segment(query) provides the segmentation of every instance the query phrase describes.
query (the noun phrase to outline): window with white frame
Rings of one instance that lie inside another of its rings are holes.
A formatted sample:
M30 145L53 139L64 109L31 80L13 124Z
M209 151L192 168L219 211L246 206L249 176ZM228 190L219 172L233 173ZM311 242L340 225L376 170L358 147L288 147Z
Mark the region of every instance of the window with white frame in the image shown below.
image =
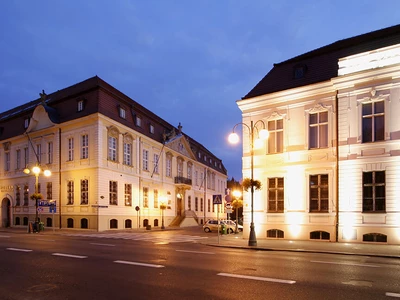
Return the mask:
M166 157L166 176L171 177L172 177L172 157L169 153Z
M88 183L88 179L82 179L81 182L81 205L87 205L88 203L88 194L89 188Z
M124 191L124 196L125 206L132 206L132 185L130 184L125 184Z
M88 159L89 149L89 143L88 134L83 134L81 137L81 159Z
M151 134L154 134L154 127L151 123L149 126L149 130Z
M26 167L29 163L29 149L28 147L24 147L24 163Z
M74 181L72 180L68 180L67 183L67 205L73 205L74 203Z
M131 166L132 164L132 144L130 143L124 142L124 148L123 163L126 165Z
M198 172L199 171L195 170L194 175L195 185L199 186L197 185L199 185L198 178Z
M149 206L148 192L148 188L147 187L143 187L143 206L144 208L148 208Z
M7 152L5 152L5 171L10 171L10 159L11 155L9 151Z
M187 178L192 179L192 164L190 161L187 165Z
M309 115L309 148L312 149L324 148L328 147L328 111L321 111L323 112L311 113Z
M159 168L158 164L159 160L159 155L157 154L153 154L153 172L156 174L160 173L159 172Z
M118 129L112 126L109 128L108 129L108 152L107 156L108 160L115 162L119 161L118 160L118 139L119 133Z
M16 206L20 206L21 204L21 186L17 185L16 186L15 198L16 200Z
M27 129L29 126L29 118L25 118L24 121L24 129Z
M179 157L177 160L177 176L179 177L183 177L183 159Z
M269 134L268 143L268 153L272 154L275 153L282 153L283 151L283 119L276 119L278 120L274 120L268 121L268 130Z
M112 205L118 205L118 182L116 181L109 181L109 204Z
M328 212L329 208L329 178L328 174L320 174L316 175L309 175L309 186L310 208L310 212Z
M384 125L385 121L384 106L384 101L383 100L379 101L374 101L366 103L362 103L362 143L382 141L384 140L385 127Z
M74 138L68 138L68 161L70 161L74 160Z
M278 178L269 178L268 181L268 212L274 213L275 212L277 213L284 212L284 178L280 177Z
M119 116L124 119L126 119L126 112L125 108L121 107L119 107Z
M137 116L136 117L136 126L141 127L142 125L142 121L141 117Z
M84 106L84 102L83 100L79 100L77 103L77 111L79 112L83 110Z
M363 212L368 212L375 213L373 212L381 213L385 213L386 209L385 183L385 171L373 171L371 172L363 172Z
M149 169L149 151L147 149L143 149L142 154L142 164L143 170L148 171Z
M154 202L154 208L158 208L159 204L158 201L159 203L158 190L156 189L155 188L153 192Z
M52 164L53 162L53 142L48 142L47 145L47 160L48 164Z
M41 163L42 151L42 149L41 144L37 144L36 147L36 151L38 163Z
M51 200L52 198L52 182L47 182L46 186L46 190L47 200Z
M29 204L29 187L26 183L24 186L24 206L28 206Z

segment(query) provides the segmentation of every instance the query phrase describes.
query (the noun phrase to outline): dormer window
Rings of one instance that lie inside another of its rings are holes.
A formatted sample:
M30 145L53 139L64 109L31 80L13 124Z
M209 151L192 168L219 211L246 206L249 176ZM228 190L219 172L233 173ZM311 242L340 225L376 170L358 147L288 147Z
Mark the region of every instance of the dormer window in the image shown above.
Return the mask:
M154 134L154 126L151 124L150 123L149 129L150 133Z
M142 123L142 119L138 116L136 116L136 126L141 127Z
M25 118L24 121L24 128L27 129L29 125L29 118Z
M299 65L297 65L294 67L293 74L294 79L298 79L306 77L305 76L305 74L307 70L307 66L303 64Z
M79 100L77 103L77 110L78 112L83 111L84 105L84 100Z
M119 107L119 116L124 119L126 119L126 111L123 107Z

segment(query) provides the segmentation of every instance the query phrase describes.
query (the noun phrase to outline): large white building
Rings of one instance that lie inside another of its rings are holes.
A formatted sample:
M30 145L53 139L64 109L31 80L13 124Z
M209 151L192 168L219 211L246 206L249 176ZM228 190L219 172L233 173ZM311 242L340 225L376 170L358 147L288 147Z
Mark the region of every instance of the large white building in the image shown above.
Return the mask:
M176 128L96 76L48 95L41 93L41 98L0 114L0 227L26 227L38 217L45 227L98 230L161 227L163 223L167 226L187 226L201 224L208 218L215 218L222 205L212 205L213 195L223 194L226 187L227 173L223 163L201 144L182 132L181 123ZM42 171L37 175L25 174L23 170L30 169L37 165ZM31 198L36 189L43 197L37 202ZM47 169L51 171L51 176L46 177L43 172Z
M400 120L397 115L400 111L400 25L398 25L336 42L274 65L272 69L247 95L237 102L241 110L244 123L258 122L255 133L264 126L271 132L268 141L260 148L254 150L254 178L262 182L263 188L254 194L254 219L257 238L271 238L400 244ZM250 177L251 167L251 153L248 130L243 130L243 177ZM250 223L250 193L245 193L245 223ZM249 227L244 225L246 235Z

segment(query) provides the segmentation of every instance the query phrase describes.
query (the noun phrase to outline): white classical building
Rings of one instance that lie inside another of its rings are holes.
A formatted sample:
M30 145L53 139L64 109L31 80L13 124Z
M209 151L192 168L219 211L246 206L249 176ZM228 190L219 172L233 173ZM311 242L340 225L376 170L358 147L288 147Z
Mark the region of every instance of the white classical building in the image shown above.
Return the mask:
M256 123L255 134L264 126L271 132L268 141L260 148L254 148L254 178L261 181L263 188L254 193L254 219L257 238L271 238L400 244L400 119L396 119L400 111L400 25L398 25L336 42L274 65L273 69L243 98L237 102L242 114L244 124ZM251 151L248 130L243 128L243 177L251 177ZM245 193L245 223L250 223L250 193ZM246 235L250 226L244 225Z
M187 226L201 224L207 219L216 217L218 210L222 210L221 205L212 205L213 195L225 193L227 173L223 163L202 145L184 133L180 124L174 127L96 76L51 94L41 93L41 98L0 114L0 227L26 227L38 218L46 227L99 230L141 228L168 226ZM31 169L38 165L42 171L36 175L23 173ZM43 198L37 202L30 197L39 192ZM51 177L44 176L43 170L51 170Z

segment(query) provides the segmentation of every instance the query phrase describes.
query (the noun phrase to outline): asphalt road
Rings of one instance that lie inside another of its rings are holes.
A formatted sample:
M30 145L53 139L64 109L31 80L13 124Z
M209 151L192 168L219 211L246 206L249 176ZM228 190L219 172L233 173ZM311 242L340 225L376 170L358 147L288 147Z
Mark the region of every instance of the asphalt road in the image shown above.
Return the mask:
M173 231L144 233L134 239L121 235L106 238L101 236L60 235L47 235L1 233L0 238L0 273L2 277L0 287L0 299L171 299L384 299L392 299L400 296L400 260L392 259L324 254L254 251L205 246L197 241L208 237L203 232L186 231Z

